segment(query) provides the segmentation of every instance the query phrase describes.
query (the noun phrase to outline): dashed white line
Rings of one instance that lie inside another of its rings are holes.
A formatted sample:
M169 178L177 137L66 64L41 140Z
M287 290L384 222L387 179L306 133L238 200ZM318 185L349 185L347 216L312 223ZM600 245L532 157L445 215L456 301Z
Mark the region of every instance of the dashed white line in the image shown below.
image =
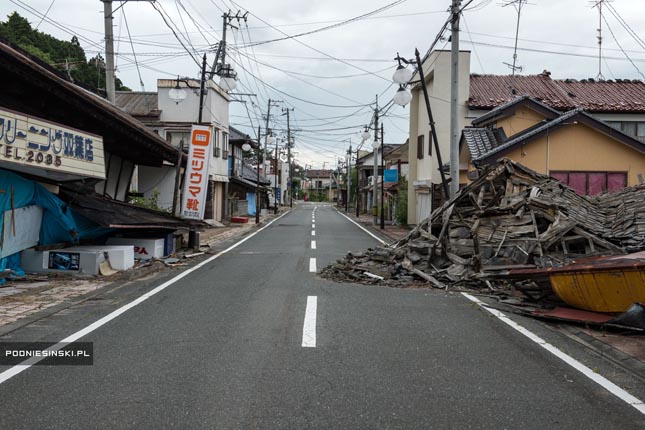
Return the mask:
M583 364L554 346L519 324L509 318L503 313L495 309L487 307L486 304L470 294L462 293L469 300L477 304L483 309L487 311L503 322L551 353L584 375L604 388L611 393L636 409L643 414L645 414L645 403Z
M308 296L303 327L302 347L316 347L316 325L317 303L317 296Z
M311 235L314 236L315 236L315 230L312 230Z
M313 240L311 242L311 249L316 249L316 242L317 241Z
M316 259L317 258L314 257L310 258L309 267L309 271L315 273L317 270Z

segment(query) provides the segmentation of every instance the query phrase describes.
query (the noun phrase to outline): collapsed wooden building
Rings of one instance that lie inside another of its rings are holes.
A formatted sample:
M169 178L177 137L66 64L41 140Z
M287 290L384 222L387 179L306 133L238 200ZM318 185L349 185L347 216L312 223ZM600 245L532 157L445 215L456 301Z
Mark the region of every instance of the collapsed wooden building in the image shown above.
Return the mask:
M336 280L373 283L379 282L399 286L421 280L438 287L459 286L492 288L495 282L507 279L512 270L563 266L582 257L597 255L618 255L645 249L645 186L630 187L617 192L592 196L579 195L573 190L555 179L535 172L515 162L505 159L479 172L479 177L465 187L453 198L437 209L403 239L387 247L380 247L357 254L351 254L324 269L321 275Z

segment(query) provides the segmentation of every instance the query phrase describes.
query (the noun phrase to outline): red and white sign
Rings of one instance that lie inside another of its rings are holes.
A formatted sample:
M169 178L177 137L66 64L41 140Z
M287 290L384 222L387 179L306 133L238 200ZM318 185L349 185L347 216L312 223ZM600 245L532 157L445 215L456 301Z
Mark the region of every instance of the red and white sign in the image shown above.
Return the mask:
M206 196L208 180L209 165L209 161L212 155L211 136L211 126L203 126L193 125L191 131L191 137L189 145L189 151L185 174L181 210L181 217L191 219L203 219L206 203Z

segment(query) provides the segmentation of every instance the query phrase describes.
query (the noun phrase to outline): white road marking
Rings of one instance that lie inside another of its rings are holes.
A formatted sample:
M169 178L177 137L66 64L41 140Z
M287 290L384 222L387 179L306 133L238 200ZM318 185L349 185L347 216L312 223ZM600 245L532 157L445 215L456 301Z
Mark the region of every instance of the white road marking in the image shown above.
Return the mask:
M315 223L312 223L312 229L315 229Z
M351 222L357 226L371 236L382 244L387 246L387 242L386 242L356 222L350 218L348 216L337 210L338 213L346 218Z
M316 262L316 258L312 257L311 259L310 257L309 270L311 272L315 272L317 271Z
M314 236L315 236L315 230L312 230L311 235Z
M548 351L590 379L598 384L617 397L635 408L644 415L645 413L645 403L583 364L554 346L519 324L510 319L503 313L493 308L489 308L486 304L470 294L462 293L465 297L490 313L500 320Z
M313 240L311 242L311 249L316 249L316 242L317 241Z
M245 242L253 237L290 212L288 211L268 223L263 227L220 252L191 268L190 268L146 293L129 303L119 308L84 328L63 339L56 344L46 349L46 351L58 351L68 343L74 342L85 336L111 321L127 311L143 302L174 284L191 273L201 268ZM32 357L19 364L12 367L0 374L0 384L21 373L40 361L44 358L44 354L43 357Z
M317 303L317 296L308 296L303 327L302 347L316 347L316 325Z

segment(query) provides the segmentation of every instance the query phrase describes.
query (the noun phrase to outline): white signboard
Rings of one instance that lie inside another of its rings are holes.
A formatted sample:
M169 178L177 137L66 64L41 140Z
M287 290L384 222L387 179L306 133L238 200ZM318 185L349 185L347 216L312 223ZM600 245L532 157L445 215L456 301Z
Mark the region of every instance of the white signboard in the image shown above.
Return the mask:
M31 247L38 245L42 218L43 211L41 207L33 205L5 211L3 215L2 234L2 242L0 245L0 259Z
M37 168L95 178L105 179L103 144L102 137L74 129L6 109L0 107L0 162L5 162L26 167Z
M191 136L189 144L189 151L185 174L181 210L181 217L191 219L203 219L205 209L208 180L209 164L212 149L211 142L211 135L212 131L210 126L203 126L193 125L191 131Z

